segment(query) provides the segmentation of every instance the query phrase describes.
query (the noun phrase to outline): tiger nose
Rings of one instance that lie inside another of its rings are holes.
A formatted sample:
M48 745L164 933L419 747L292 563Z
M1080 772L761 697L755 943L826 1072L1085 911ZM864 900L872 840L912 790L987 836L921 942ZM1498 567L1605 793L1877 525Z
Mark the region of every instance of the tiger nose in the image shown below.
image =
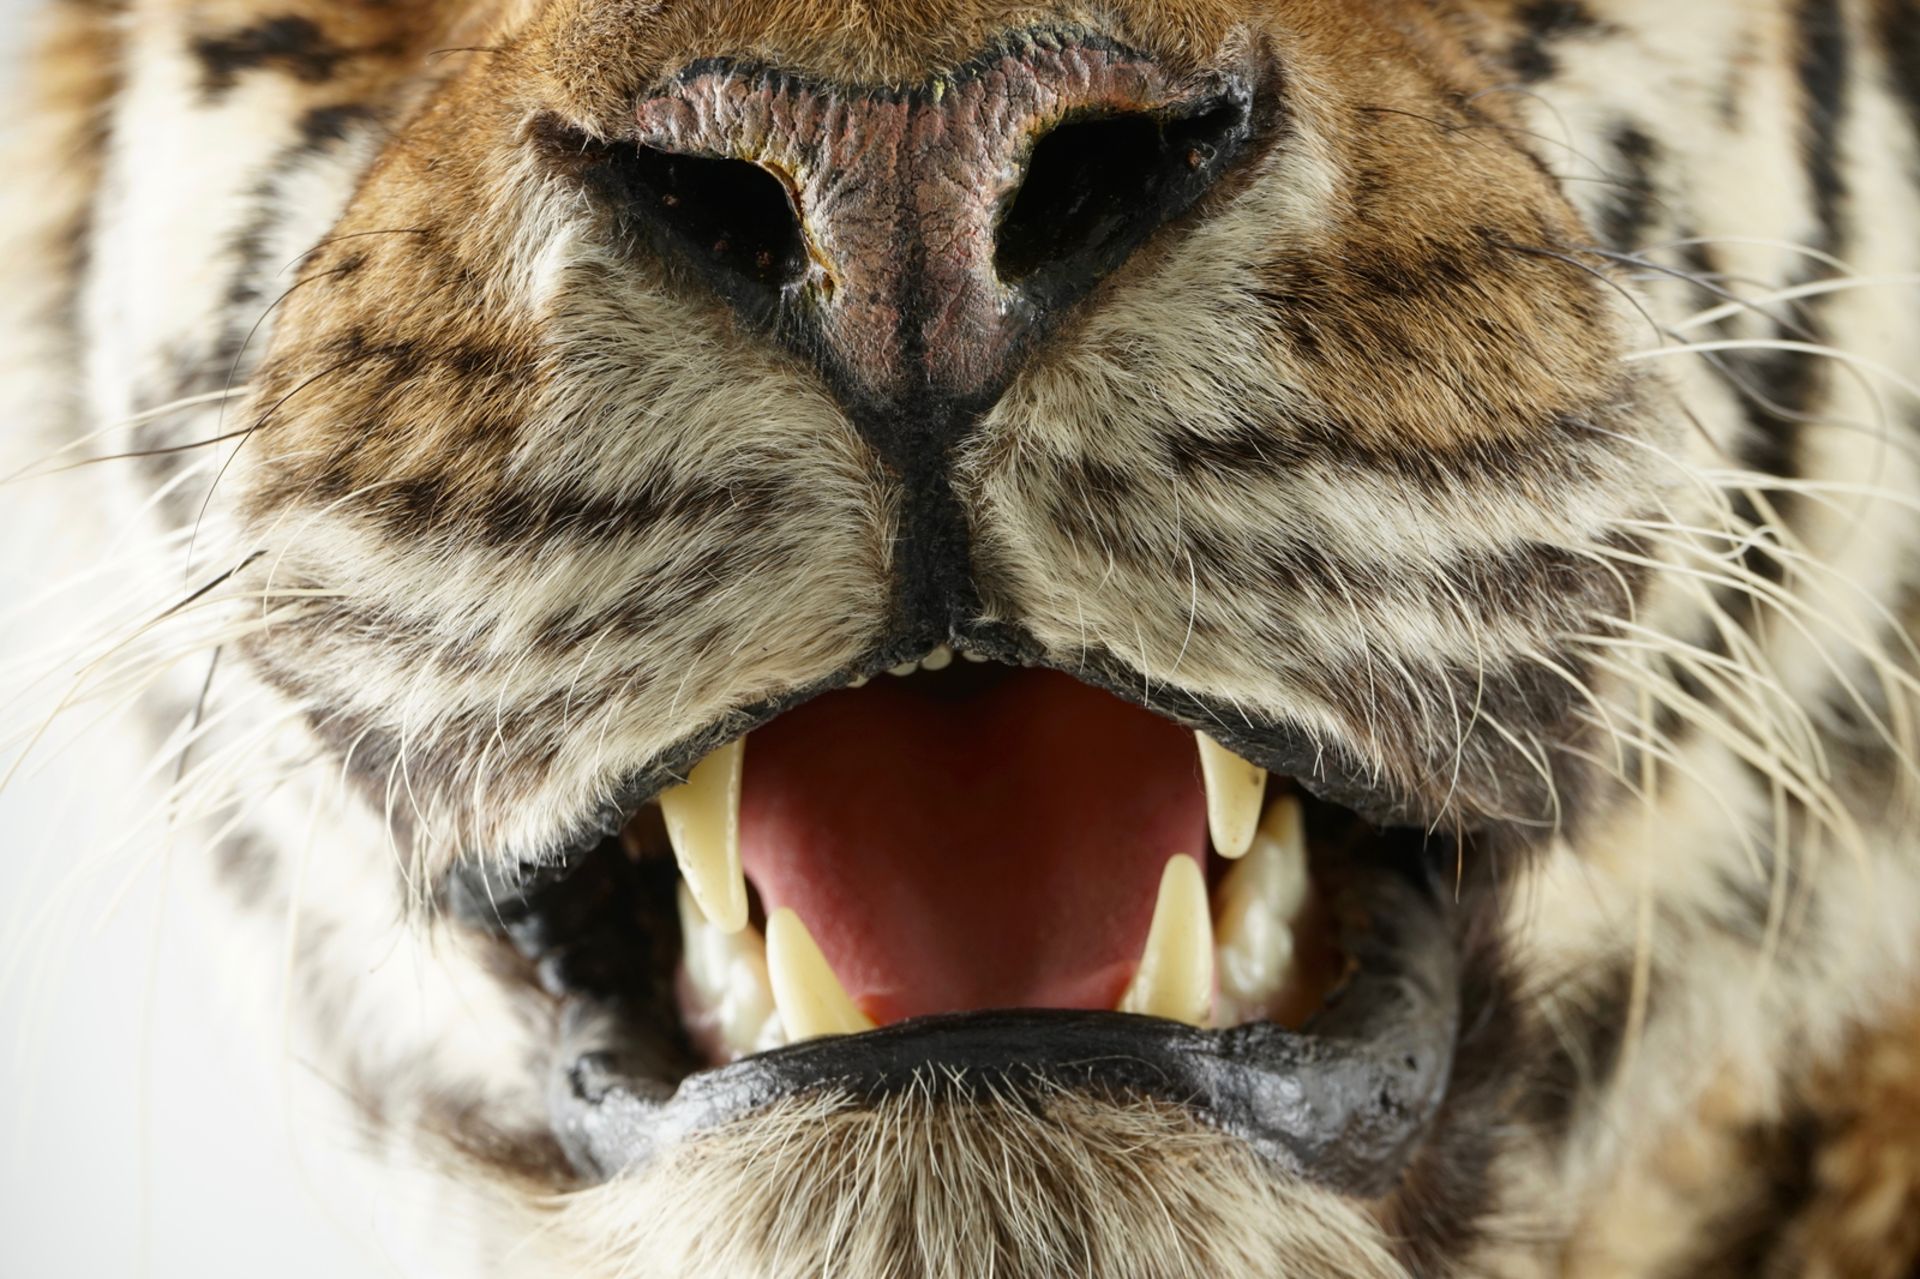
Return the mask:
M1101 41L1024 37L948 76L914 88L850 89L775 70L706 65L639 104L642 158L637 211L663 255L758 325L814 361L849 407L897 412L906 404L982 404L994 398L1047 328L1217 181L1251 133L1247 93L1231 76L1172 72L1151 57Z

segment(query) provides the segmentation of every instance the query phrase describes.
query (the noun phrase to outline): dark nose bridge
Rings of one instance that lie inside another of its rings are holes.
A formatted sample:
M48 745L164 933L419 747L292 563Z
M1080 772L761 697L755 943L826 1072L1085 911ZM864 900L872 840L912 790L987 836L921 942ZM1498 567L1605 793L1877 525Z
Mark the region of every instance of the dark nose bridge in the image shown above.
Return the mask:
M670 154L747 161L781 179L800 227L805 256L781 285L780 324L818 356L843 395L875 406L982 403L1002 387L1036 326L1122 258L1161 221L1184 209L1216 177L1247 128L1246 102L1223 77L1174 77L1152 58L1103 41L1024 37L952 75L914 88L849 89L770 69L714 64L694 69L638 107L641 145ZM1009 279L998 261L999 223L1014 204L1037 141L1065 122L1120 115L1167 123L1207 118L1207 127L1170 145L1186 148L1151 173L1153 188L1139 192L1138 208L1088 220L1089 234L1114 241L1068 247L1085 258L1084 281L1054 279L1044 261Z

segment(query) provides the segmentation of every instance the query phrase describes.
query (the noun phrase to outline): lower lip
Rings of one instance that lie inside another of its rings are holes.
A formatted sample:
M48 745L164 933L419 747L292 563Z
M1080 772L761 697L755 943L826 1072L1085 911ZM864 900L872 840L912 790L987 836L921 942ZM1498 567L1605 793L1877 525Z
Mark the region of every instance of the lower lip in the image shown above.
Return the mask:
M1326 1009L1301 1033L1263 1022L1213 1032L1119 1013L1027 1010L918 1018L861 1035L815 1039L672 1082L633 1072L630 1046L606 1041L611 1018L596 1015L590 1000L575 1001L551 1090L554 1129L579 1172L596 1180L631 1174L688 1137L749 1116L783 1098L824 1090L867 1102L904 1091L1074 1090L1158 1100L1184 1107L1204 1122L1238 1138L1280 1171L1346 1194L1377 1195L1390 1188L1425 1135L1447 1091L1459 1016L1458 969L1445 895L1395 869L1361 866L1335 889L1334 915L1368 922L1341 934L1354 973Z

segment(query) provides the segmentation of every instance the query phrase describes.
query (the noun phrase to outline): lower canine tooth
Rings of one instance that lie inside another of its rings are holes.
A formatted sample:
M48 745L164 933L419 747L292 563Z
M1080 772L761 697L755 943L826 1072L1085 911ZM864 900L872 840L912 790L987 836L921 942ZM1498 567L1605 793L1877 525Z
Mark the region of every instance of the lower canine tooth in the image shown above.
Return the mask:
M773 995L789 1042L795 1043L825 1035L857 1033L875 1028L873 1023L852 1001L803 922L793 910L784 907L772 913L767 926L767 960Z
M687 782L663 792L660 798L662 814L680 871L707 920L724 933L735 933L747 924L748 904L741 859L739 827L745 739L741 738L713 752L692 768Z
M1206 884L1200 865L1193 857L1182 854L1172 858L1164 870L1146 944L1136 973L1118 1006L1120 1011L1161 1017L1197 1025L1207 1024L1212 1000L1214 947Z
M1259 823L1267 778L1267 771L1242 759L1204 734L1196 734L1206 796L1209 826L1215 851L1225 858L1238 859L1249 850Z

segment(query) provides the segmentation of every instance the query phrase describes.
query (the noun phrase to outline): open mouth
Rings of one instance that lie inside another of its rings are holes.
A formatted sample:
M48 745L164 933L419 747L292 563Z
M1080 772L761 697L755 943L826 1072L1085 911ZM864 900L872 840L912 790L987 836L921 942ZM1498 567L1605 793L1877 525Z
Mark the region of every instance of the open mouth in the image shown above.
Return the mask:
M1446 1092L1459 1019L1454 929L1432 870L1454 845L1416 830L1382 829L1172 721L1059 671L1009 665L949 647L810 699L712 751L605 837L557 865L527 868L510 888L469 864L448 885L455 916L508 938L565 1011L551 1095L555 1130L582 1175L603 1179L639 1166L676 1142L795 1093L824 1089L869 1099L909 1088L948 1092L1040 1086L1173 1102L1246 1142L1286 1171L1355 1193L1383 1192L1418 1145Z

